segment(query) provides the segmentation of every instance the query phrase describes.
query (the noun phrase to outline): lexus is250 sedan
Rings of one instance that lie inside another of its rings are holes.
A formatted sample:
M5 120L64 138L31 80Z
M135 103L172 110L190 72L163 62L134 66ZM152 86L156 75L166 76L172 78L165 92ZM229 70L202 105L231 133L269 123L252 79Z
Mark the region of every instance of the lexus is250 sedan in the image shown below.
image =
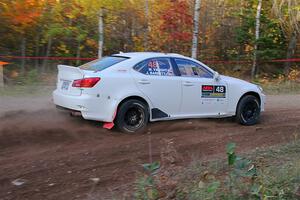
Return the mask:
M58 70L57 88L53 93L53 101L58 107L80 115L85 119L105 122L104 127L111 129L114 125L123 132L130 133L144 130L148 122L189 118L216 118L234 116L241 125L252 125L257 123L261 113L264 109L265 97L260 86L235 78L220 75L215 71L197 60L177 54L170 53L136 52L115 54L85 64L79 67L59 65Z

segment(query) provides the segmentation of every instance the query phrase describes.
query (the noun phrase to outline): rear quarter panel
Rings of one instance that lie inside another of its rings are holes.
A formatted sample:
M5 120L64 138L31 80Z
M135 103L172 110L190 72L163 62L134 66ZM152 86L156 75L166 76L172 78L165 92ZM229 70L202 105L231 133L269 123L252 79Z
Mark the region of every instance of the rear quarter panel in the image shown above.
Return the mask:
M114 113L115 113L120 102L128 97L134 96L138 96L146 100L151 110L151 104L150 100L141 93L137 88L134 80L131 75L130 71L131 67L130 68L131 63L127 63L127 66L119 66L117 65L107 69L100 72L91 72L86 76L93 77L99 77L101 78L100 82L90 89L85 89L82 93L88 93L95 96L99 95L99 101L103 102L102 103L100 108L100 102L98 108L95 104L95 112L103 112L103 106L105 106L105 109L109 114L110 121L113 121Z

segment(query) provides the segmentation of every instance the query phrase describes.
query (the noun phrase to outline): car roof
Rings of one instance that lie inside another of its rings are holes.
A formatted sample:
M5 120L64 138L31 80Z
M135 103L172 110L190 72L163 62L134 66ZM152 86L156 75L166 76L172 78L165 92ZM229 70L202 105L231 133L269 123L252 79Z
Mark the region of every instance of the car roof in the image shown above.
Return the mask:
M186 56L180 55L182 54L170 53L153 52L127 52L125 53L121 52L118 54L113 54L113 56L119 56L133 58L144 58L142 59L157 57L180 57L184 58Z

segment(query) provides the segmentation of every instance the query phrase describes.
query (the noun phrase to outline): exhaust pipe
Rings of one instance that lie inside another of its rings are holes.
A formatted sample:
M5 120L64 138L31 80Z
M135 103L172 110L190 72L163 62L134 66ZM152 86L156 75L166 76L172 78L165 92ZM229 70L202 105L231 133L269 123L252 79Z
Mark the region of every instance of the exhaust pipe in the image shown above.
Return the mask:
M82 116L81 112L77 111L73 111L69 114L74 117L81 117Z

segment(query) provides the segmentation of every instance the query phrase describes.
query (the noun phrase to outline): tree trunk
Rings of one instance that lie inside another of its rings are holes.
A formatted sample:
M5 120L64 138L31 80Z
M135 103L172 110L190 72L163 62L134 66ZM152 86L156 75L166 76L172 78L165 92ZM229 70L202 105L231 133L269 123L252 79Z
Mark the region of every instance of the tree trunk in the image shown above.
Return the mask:
M207 43L206 33L207 27L208 11L207 7L206 6L204 13L205 11L204 17L202 22L203 24L202 31L203 41L201 47L202 51L203 49L202 54L203 52L206 48L207 46L206 41Z
M239 49L238 47L239 51L238 59L240 62L240 60L242 56L243 54L244 56L244 44L240 43L239 45ZM243 0L241 0L240 3L240 15L243 16L244 4ZM240 16L239 21L239 25L241 28L243 24L243 20Z
M199 20L200 12L201 0L195 0L194 18L194 27L193 31L192 48L192 58L197 59L197 53L198 43L199 27Z
M21 43L21 56L23 57L21 61L21 69L20 74L23 75L24 75L25 71L25 58L24 58L26 55L26 39L27 38L23 37Z
M3 65L0 64L0 88L4 87L4 76L3 69Z
M294 54L296 49L298 36L298 32L295 30L292 34L291 38L290 38L287 51L287 55L286 57L287 59L291 59L292 58ZM284 72L286 77L288 76L290 69L291 65L291 61L290 63L289 61L285 63L284 68Z
M77 58L76 63L77 67L80 63L80 60L79 59L81 55L81 48L80 50L81 44L81 40L78 40L78 44L77 48L76 57Z
M52 37L50 36L48 40L46 52L45 57L49 57L51 52L52 42ZM46 67L48 63L48 62L47 58L43 60L42 68L42 72L45 72Z
M36 40L35 43L35 56L38 57L39 55L39 49L40 51L39 46L40 34L37 34ZM37 71L39 68L39 59L36 59L35 62L35 67Z
M253 64L251 72L251 76L252 80L255 78L256 78L258 72L257 59L257 53L258 45L257 43L259 39L260 31L260 20L262 4L262 0L259 0L258 3L256 17L256 21L255 38L254 51L253 60Z
M104 36L103 21L103 12L102 7L99 11L99 34L98 49L98 58L101 59L102 57L103 52Z
M145 0L145 11L146 25L146 29L144 35L144 50L147 51L148 49L148 42L149 26L149 4L148 0Z
M226 15L225 8L226 10L225 4L225 0L219 0L219 2L221 10L220 28L221 35L220 33L219 37L221 37L219 46L221 59L223 60L227 60L226 43L226 36L228 33L226 31L226 23L224 19L225 19L225 13Z

